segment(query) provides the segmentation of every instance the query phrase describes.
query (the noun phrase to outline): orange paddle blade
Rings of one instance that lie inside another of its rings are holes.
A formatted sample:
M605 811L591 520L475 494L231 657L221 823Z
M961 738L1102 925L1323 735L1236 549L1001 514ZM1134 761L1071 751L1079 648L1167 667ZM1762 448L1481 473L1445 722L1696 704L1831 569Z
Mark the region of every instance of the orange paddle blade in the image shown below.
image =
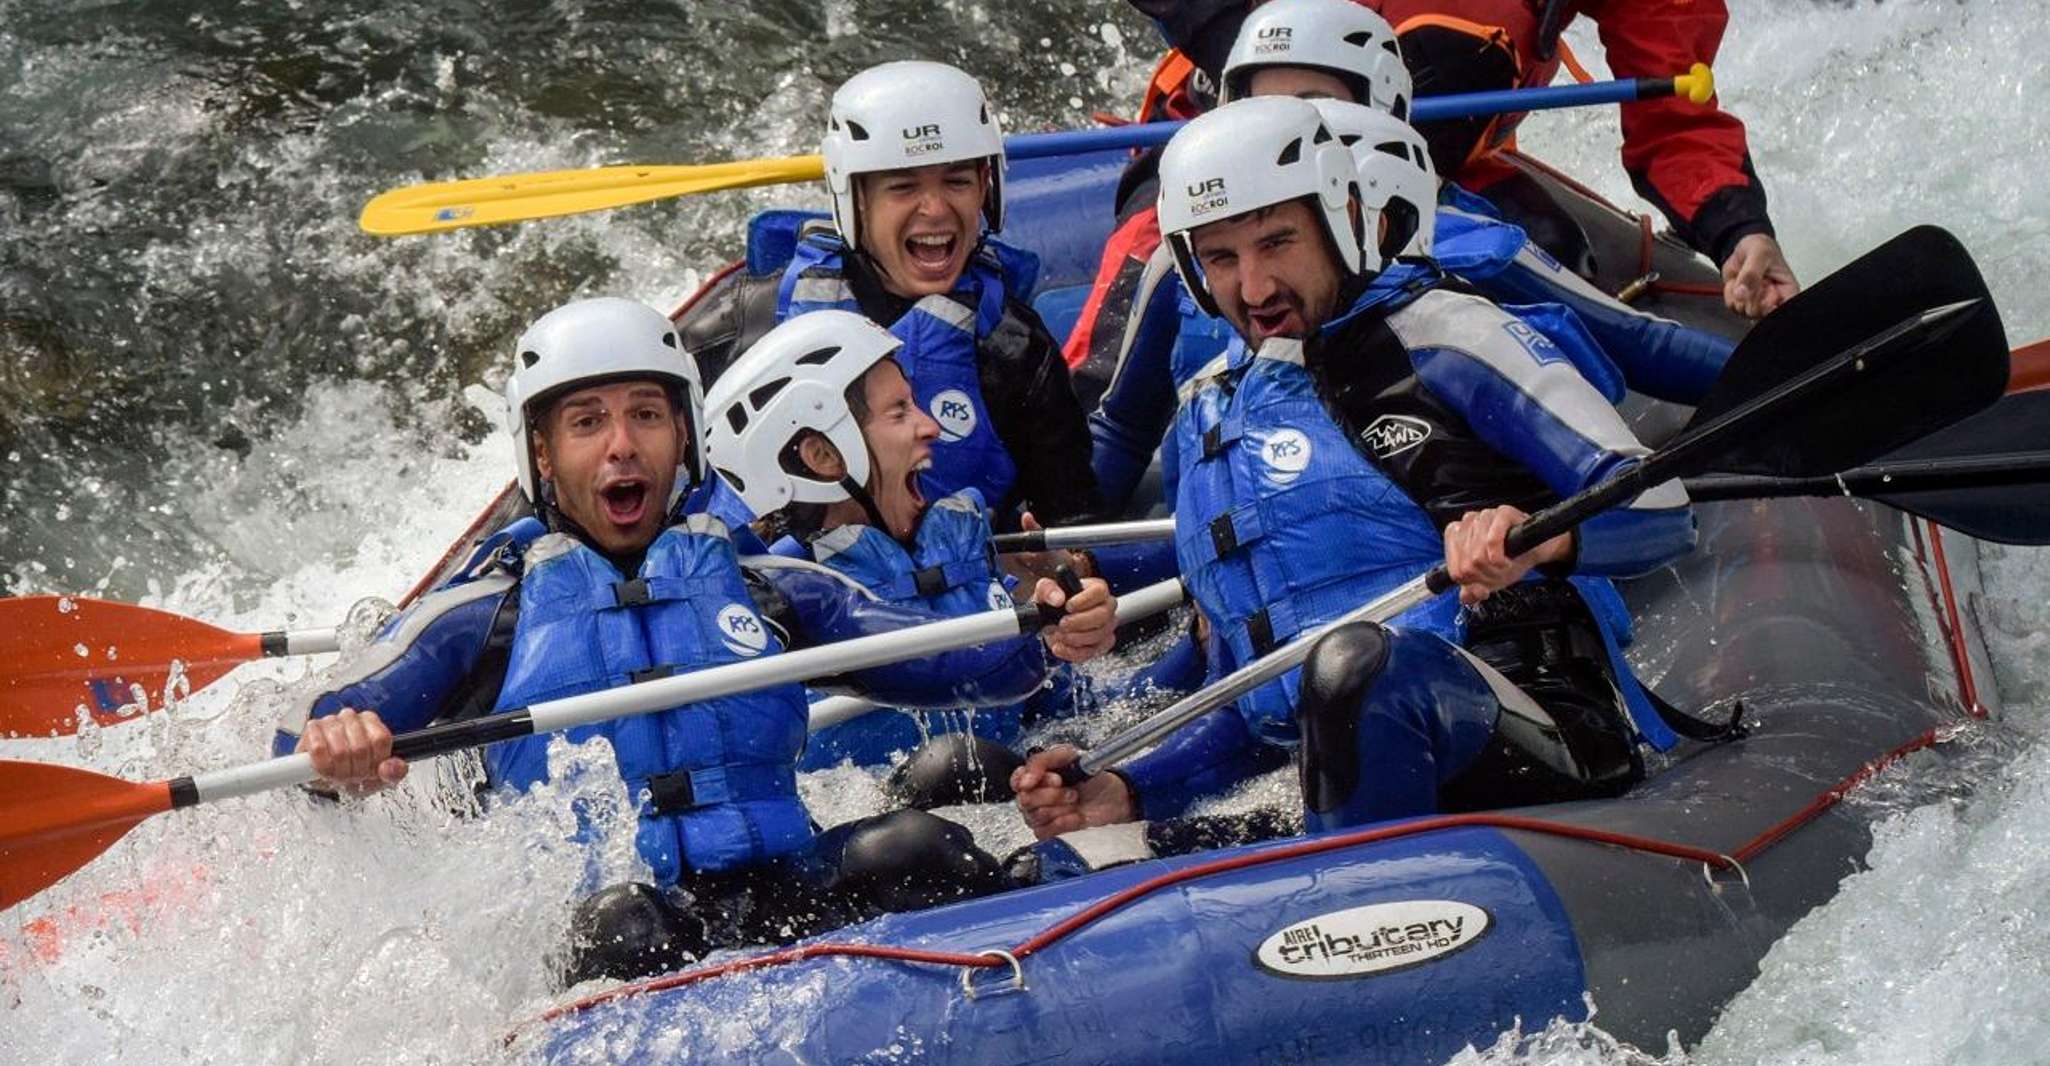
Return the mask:
M2009 394L2046 388L2050 388L2050 337L2015 349L2011 353L2011 370L2008 390Z
M0 911L34 895L88 863L145 818L172 809L170 782L133 783L78 768L0 759Z
M138 686L152 708L160 705L174 662L182 664L184 679L193 691L211 683L238 664L262 657L260 636L234 633L172 613L123 603L80 597L34 596L0 600L0 736L69 735L77 730L80 708L103 725L123 721L122 707L138 704Z

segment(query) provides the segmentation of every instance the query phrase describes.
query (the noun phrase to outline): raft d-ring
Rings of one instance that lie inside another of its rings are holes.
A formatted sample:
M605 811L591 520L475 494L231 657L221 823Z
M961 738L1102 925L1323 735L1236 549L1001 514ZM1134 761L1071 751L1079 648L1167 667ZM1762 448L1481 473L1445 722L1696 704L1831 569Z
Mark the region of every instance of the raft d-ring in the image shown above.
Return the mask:
M1747 893L1751 887L1747 872L1742 864L1728 854L1717 854L1729 869L1734 869ZM1703 878L1712 890L1720 891L1724 883L1716 881L1714 865L1707 861L1702 862Z
M1011 972L1011 983L1007 986L985 989L982 994L1001 994L1026 991L1027 987L1020 960L1008 951L1000 949L990 949L977 953L981 956L992 957L1009 964ZM961 972L961 985L964 996L971 1001L977 998L978 993L974 980L975 968L964 967Z

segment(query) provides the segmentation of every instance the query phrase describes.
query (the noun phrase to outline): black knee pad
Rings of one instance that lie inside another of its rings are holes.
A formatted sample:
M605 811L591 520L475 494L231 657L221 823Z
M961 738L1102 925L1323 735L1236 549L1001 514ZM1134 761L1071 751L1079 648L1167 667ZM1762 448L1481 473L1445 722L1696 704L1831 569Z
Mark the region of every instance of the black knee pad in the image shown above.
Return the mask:
M1024 764L1021 757L1006 746L992 740L966 733L955 733L938 737L917 748L892 774L885 786L891 795L904 805L922 810L969 803L1006 802L1015 797L1009 784L1012 772Z
M856 822L842 834L835 885L861 894L886 911L913 911L951 900L987 894L1008 886L1008 881L996 860L978 847L966 827L920 810L902 810Z
M1306 807L1319 812L1333 810L1350 798L1358 784L1357 723L1360 703L1388 663L1391 653L1388 631L1379 624L1360 622L1344 625L1318 639L1302 666L1296 715L1302 736L1301 787Z
M703 926L678 910L658 889L643 883L628 883L607 888L580 901L572 915L562 974L566 986L601 977L618 980L633 980L665 973L697 960L708 950Z

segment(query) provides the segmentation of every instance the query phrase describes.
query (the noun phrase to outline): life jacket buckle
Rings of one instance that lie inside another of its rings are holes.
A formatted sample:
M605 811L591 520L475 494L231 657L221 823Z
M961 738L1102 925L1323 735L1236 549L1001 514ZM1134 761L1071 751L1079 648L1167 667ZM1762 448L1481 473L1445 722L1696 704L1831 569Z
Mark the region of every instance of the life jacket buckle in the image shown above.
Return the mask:
M1209 524L1208 529L1215 553L1220 558L1237 549L1240 545L1232 514L1227 512L1213 519Z
M617 582L612 586L616 605L623 608L645 605L653 601L647 580L640 578Z
M673 666L665 665L661 665L629 673L630 683L639 684L647 681L663 679L674 675L676 671Z
M1276 647L1275 635L1269 609L1263 608L1247 618L1246 627L1251 645L1256 656L1265 656Z
M673 771L648 777L649 803L652 810L661 814L682 813L701 807L729 802L733 799L724 767L714 767L707 769Z
M911 576L918 596L925 598L935 597L947 592L949 587L943 566L931 566L914 571Z

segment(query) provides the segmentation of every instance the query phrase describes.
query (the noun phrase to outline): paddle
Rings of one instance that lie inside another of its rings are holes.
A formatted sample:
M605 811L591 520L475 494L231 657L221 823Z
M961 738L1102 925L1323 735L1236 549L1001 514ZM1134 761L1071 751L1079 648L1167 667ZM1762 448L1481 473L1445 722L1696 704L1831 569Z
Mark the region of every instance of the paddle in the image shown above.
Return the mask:
M1949 233L1927 226L1909 230L1818 283L1768 316L1744 339L1680 436L1620 475L1531 516L1511 531L1506 547L1513 557L1658 484L1713 468L1735 473L1783 477L1822 476L1886 454L1992 405L2003 393L2010 372L2007 346L1997 313L1971 258ZM1061 780L1072 786L1302 663L1324 631L1356 621L1386 621L1454 586L1443 565L1312 631L1172 705L1060 770ZM1903 308L1920 309L1878 332L1871 332L1875 309L1888 316Z
M333 628L239 634L167 611L84 597L43 595L0 600L0 719L0 735L67 735L77 730L82 712L103 726L126 720L136 712L122 713L122 707L148 706L148 696L166 690L175 662L192 691L206 686L238 665L259 658L333 651L338 647Z
M1943 458L1903 458L1815 477L1713 476L1682 480L1693 501L1844 496L1873 500L1951 528L1978 539L2024 545L2050 544L2050 451L2036 450ZM1054 528L997 535L992 541L998 553L1019 553L1172 540L1173 518ZM2050 429L2048 402L2031 411L2029 424L2040 438ZM1970 421L2002 409L2003 403ZM2015 492L2034 487L2044 492Z
M615 166L418 184L382 193L365 204L358 225L367 233L390 236L425 233L598 211L699 193L822 179L823 157L815 154L688 166ZM1688 73L1671 78L1629 78L1587 84L1429 97L1415 101L1413 121L1421 122L1507 112L1594 105L1682 94L1702 104L1713 95L1714 77L1705 65L1698 64ZM1022 160L1153 146L1168 141L1181 122L1126 125L1105 129L1011 136L1004 141L1007 160Z
M580 696L552 700L475 719L427 728L395 737L392 755L411 760L663 709L785 683L807 681L1030 633L1060 621L1061 610L1030 603L831 644L753 659ZM32 896L90 861L141 821L162 812L314 781L311 757L301 753L237 767L155 782L135 783L81 769L0 759L0 910ZM1182 596L1179 580L1168 580L1126 596L1134 613L1163 610Z

